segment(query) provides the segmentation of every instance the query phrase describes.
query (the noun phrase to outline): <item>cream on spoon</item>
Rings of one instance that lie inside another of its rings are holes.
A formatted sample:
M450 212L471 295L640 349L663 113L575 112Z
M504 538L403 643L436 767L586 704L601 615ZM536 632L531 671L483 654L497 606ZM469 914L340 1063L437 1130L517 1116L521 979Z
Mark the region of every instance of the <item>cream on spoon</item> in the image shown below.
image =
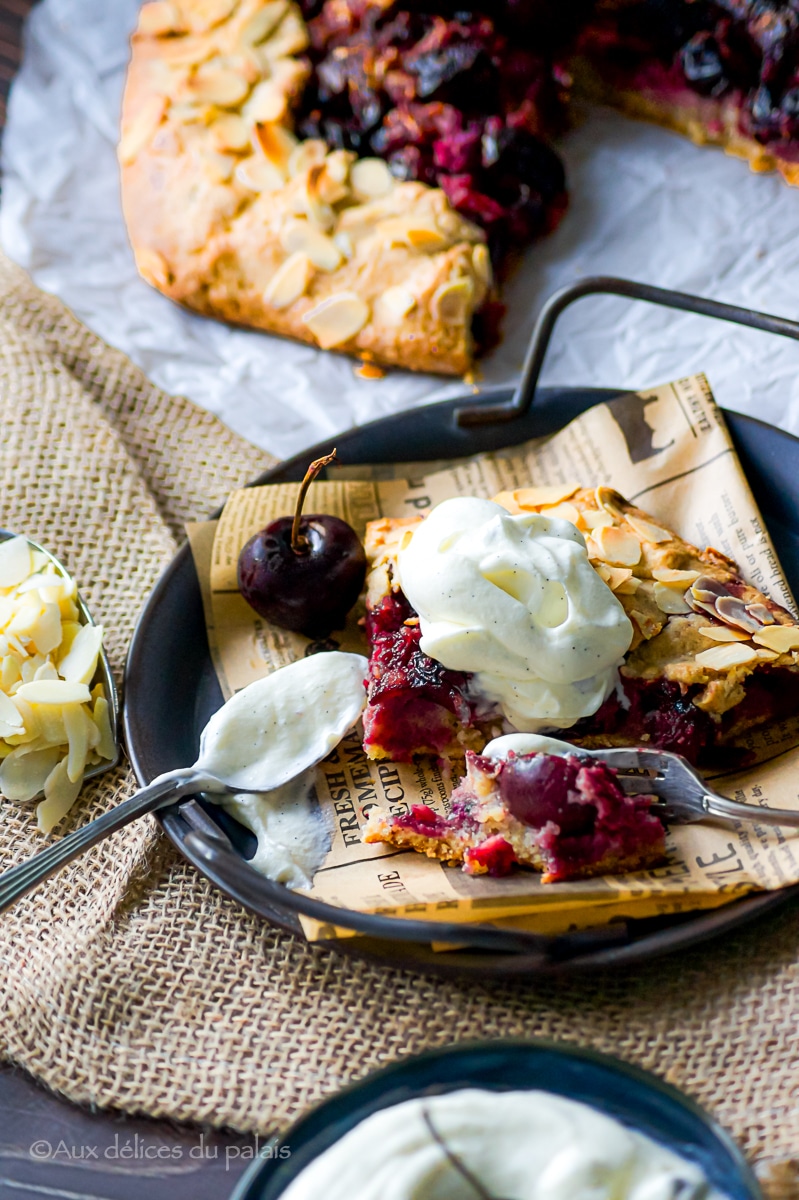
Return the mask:
M172 804L181 797L203 791L227 794L267 792L281 787L322 760L357 721L365 704L366 659L358 655L330 651L299 660L245 687L215 713L202 733L199 757L193 766L168 772L102 816L0 876L0 913L62 866L111 833L144 814Z

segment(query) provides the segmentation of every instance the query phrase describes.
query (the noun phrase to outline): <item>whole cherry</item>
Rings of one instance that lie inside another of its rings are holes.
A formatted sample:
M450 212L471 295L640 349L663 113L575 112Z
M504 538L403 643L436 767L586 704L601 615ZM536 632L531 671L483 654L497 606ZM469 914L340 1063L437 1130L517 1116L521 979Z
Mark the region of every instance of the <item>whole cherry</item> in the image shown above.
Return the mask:
M335 460L335 450L310 464L299 490L294 516L278 518L254 535L243 548L238 558L238 586L244 598L257 613L272 623L315 639L325 639L332 630L342 628L363 587L367 561L360 540L350 525L340 518L327 514L302 515L303 504L310 485L321 470Z

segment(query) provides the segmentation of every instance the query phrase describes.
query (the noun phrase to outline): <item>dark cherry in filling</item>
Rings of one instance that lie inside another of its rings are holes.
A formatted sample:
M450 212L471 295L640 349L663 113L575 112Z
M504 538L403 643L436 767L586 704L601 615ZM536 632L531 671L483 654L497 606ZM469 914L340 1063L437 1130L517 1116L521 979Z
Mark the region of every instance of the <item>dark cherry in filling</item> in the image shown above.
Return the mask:
M557 58L591 0L564 0L556 7L537 0L495 0L478 7L438 0L403 0L387 5L360 0L300 0L310 29L313 75L302 96L296 122L301 136L322 138L328 145L384 158L398 179L420 181L443 189L458 212L485 228L495 268L514 250L555 227L567 204L562 162L547 141L551 134L563 128L570 78Z
M641 0L621 7L611 20L613 31L605 35L607 55L625 69L636 69L642 61L657 59L681 81L700 95L717 98L736 93L742 100L741 129L763 143L788 142L799 137L799 6L792 0ZM596 28L587 35L596 42Z
M493 777L501 800L509 816L536 832L535 845L544 861L551 882L586 874L599 863L610 868L636 861L654 861L663 849L663 826L649 811L649 797L626 797L619 788L613 770L578 754L566 757L537 754L510 757L501 763L469 754L470 769ZM396 819L396 826L435 841L457 833L480 837L481 827L473 814L477 802L468 778L453 792L451 815L443 818L426 806L413 806L409 814ZM464 851L466 871L477 868L495 876L507 875L517 861L512 845L497 832Z

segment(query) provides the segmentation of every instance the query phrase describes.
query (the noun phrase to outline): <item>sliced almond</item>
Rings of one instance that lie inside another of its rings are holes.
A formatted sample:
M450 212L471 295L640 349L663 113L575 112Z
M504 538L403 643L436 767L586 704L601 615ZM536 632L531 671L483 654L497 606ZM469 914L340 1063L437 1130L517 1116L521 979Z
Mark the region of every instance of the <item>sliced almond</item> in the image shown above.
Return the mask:
M269 79L260 82L253 90L243 109L243 115L246 120L257 123L269 123L278 122L285 116L287 109L287 97L284 91L273 80Z
M342 259L341 251L332 239L309 222L301 220L294 220L287 223L281 234L281 244L288 254L299 252L306 254L310 260L318 269L330 272L334 271L341 265Z
M611 567L599 562L596 569L601 578L607 583L611 590L615 591L632 578L632 573L631 568Z
M262 48L265 55L274 59L292 56L301 54L309 45L309 38L307 28L298 11L293 8L289 9L277 28L273 30L268 39L263 44Z
M595 490L594 495L598 509L603 509L616 518L623 518L625 515L623 498L614 489L600 484Z
M249 127L242 117L232 113L223 113L210 125L210 134L214 148L218 151L229 151L240 152L250 148L250 131Z
M177 6L169 0L154 0L144 4L140 10L137 31L141 35L148 37L159 37L171 34L184 32L186 27Z
M754 634L752 640L758 645L776 652L780 654L799 649L799 626L776 624L764 627Z
M437 253L448 248L451 243L451 239L436 228L415 224L411 221L405 231L404 239L408 245L417 250L427 254Z
M764 661L774 661L781 656L776 652L765 648L758 648L756 652L758 659Z
M196 152L205 175L212 183L221 184L229 182L232 177L237 160L233 156L219 153L207 146L199 146Z
M472 249L472 262L476 276L484 286L490 288L493 283L493 273L490 256L487 247L484 243L479 243Z
M246 22L239 32L239 42L246 46L255 46L262 42L271 35L285 16L288 10L288 0L272 0L271 4L267 3Z
M0 793L8 799L18 801L30 800L43 790L47 777L63 756L58 747L48 747L26 753L26 746L20 746L5 758L0 765Z
M75 781L70 780L67 765L67 758L58 762L49 774L44 783L44 798L36 807L37 825L42 834L50 832L71 809L77 798L82 785L83 771Z
M683 588L699 579L701 572L694 570L682 570L667 568L661 568L652 570L653 578L663 583L671 585L682 585Z
M467 276L441 285L434 293L431 299L430 305L433 315L445 325L461 325L465 324L470 314L474 290L473 282Z
M69 650L58 662L58 671L62 678L72 684L88 685L94 676L102 645L103 626L83 625L72 641Z
M733 667L756 661L757 655L753 647L737 643L721 645L712 647L697 654L694 659L700 666L715 670L726 670Z
M345 259L350 260L354 254L354 247L351 239L346 232L337 232L332 235L335 242Z
M30 704L45 705L63 705L73 703L88 703L91 699L90 691L85 684L70 682L62 679L35 681L21 685L16 695Z
M122 135L117 151L119 162L123 165L130 165L144 148L149 145L167 110L168 100L162 95L150 94L144 101L133 119L123 127Z
M323 161L327 154L327 148L324 142L318 139L310 139L297 143L295 138L294 146L287 157L287 171L291 179L308 171L310 167Z
M351 168L356 159L354 152L343 150L335 150L328 154L324 162L325 172L331 180L340 185L347 184L350 178Z
M633 567L639 563L641 556L641 544L637 537L626 531L614 526L603 526L593 531L592 536L600 550L600 557L607 562L614 565Z
M699 634L713 641L723 643L749 641L750 637L746 632L723 625L718 625L714 626L703 626L698 629Z
M540 507L555 505L562 501L570 499L578 489L578 484L567 483L552 485L541 485L516 489L510 494L521 509L536 509Z
M654 587L654 598L658 608L663 612L670 615L687 613L693 611L685 599L684 593L673 587L661 582L655 582Z
M286 182L281 172L268 161L252 156L236 164L233 174L236 181L251 192L279 192Z
M166 259L158 251L144 247L139 247L133 250L137 268L141 276L148 282L159 288L167 287L172 281L172 274Z
M297 251L289 256L276 272L265 289L264 298L266 303L277 309L287 308L305 293L314 272L313 264L307 254L301 251Z
M169 119L185 124L198 124L208 126L217 118L219 110L212 104L176 103L169 106Z
M747 612L761 624L768 625L775 624L775 617L765 604L758 602L745 604Z
M381 158L362 158L353 164L350 171L350 182L356 197L361 201L367 201L388 195L394 189L395 181L387 165Z
M190 79L186 87L186 94L192 101L216 105L223 108L232 108L241 104L250 92L249 83L237 72L229 67L217 65L214 61L202 64Z
M613 589L618 595L634 595L638 590L642 581L633 575Z
M416 306L417 302L415 296L400 284L386 289L377 301L382 318L392 324L399 324Z
M579 522L580 516L579 510L572 504L567 501L555 505L547 506L541 509L541 515L550 518L564 520L576 526Z
M251 156L237 163L234 170L234 176L237 182L249 190L258 193L263 192L267 193L281 190L285 184L285 178L279 169L266 160Z
M267 123L255 123L252 133L253 144L257 151L270 163L279 170L285 179L291 174L290 165L293 155L301 145L290 131L281 124Z
M614 518L610 513L603 509L597 510L585 509L581 511L581 524L585 526L588 530L594 530L606 526L610 526L614 524Z
M625 519L639 537L645 541L656 543L672 540L673 536L671 532L656 524L626 513Z
M184 5L187 23L191 32L195 34L205 33L228 18L238 3L238 0L191 0L191 2Z
M24 536L16 536L0 542L0 588L10 588L22 582L31 573L32 565L32 552L30 544Z
M369 320L370 308L361 297L351 292L342 292L329 297L304 315L302 319L314 336L321 348L326 349L343 344L353 338Z
M170 38L163 41L158 48L158 56L160 60L174 67L195 67L218 54L218 48L213 38L198 36L188 36L177 38Z
M99 757L111 760L115 757L116 751L113 731L111 725L110 707L104 695L98 694L94 704L93 714L94 722L98 730L99 738L95 751Z

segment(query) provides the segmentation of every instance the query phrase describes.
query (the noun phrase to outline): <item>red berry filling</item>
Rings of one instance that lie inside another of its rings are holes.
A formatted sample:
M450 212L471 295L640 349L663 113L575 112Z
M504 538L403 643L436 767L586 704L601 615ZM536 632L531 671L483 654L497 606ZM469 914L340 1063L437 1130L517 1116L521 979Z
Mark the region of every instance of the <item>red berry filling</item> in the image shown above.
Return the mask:
M468 677L462 673L448 670L421 651L418 619L403 593L397 592L383 596L380 605L366 612L366 634L371 649L367 685L368 705L364 718L365 745L378 745L393 759L406 762L419 753L441 754L453 739L453 716L459 725L471 725L473 709L466 697Z
M302 7L310 26L313 75L303 94L296 123L301 136L322 138L328 145L384 158L398 179L420 181L444 189L454 207L486 230L494 265L499 265L509 251L554 228L566 207L565 179L562 164L546 139L563 126L570 78L555 56L565 33L575 26L560 18L560 29L545 5L514 2L487 4L479 11L439 0L379 3L362 0L303 0ZM566 8L585 9L586 3L573 3Z
M588 47L601 48L604 57L644 85L652 83L656 91L671 90L680 85L712 100L734 96L740 105L740 131L766 144L783 143L799 139L799 10L795 3L776 0L669 0L640 0L613 10L609 21L591 27L585 39Z

